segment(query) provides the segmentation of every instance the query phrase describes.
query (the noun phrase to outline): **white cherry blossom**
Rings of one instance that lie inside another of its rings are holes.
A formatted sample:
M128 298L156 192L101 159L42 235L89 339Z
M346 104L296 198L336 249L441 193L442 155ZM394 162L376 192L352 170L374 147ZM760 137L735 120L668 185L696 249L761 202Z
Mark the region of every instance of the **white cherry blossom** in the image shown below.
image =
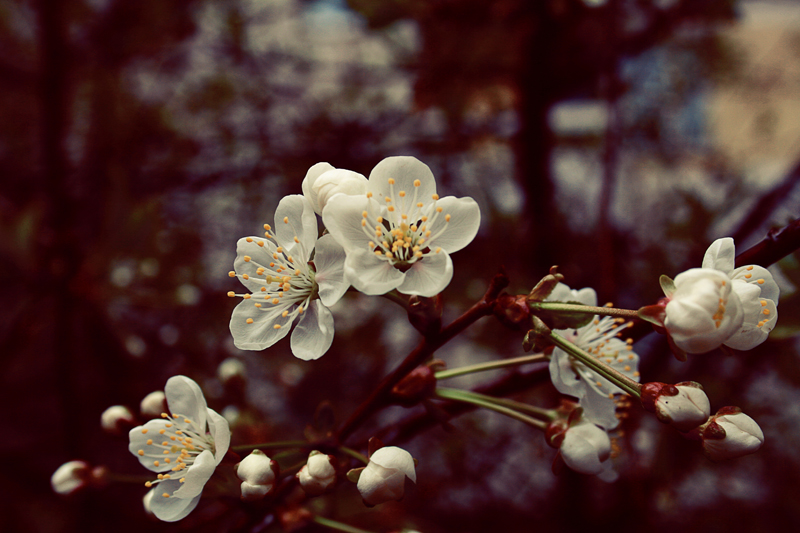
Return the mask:
M310 168L302 183L303 194L310 203L317 214L321 215L324 208L330 198L337 194L362 195L366 192L368 180L363 175L349 170L335 168L327 163L317 163Z
M739 328L724 342L725 345L738 350L749 350L765 341L777 322L777 305L779 300L780 290L772 275L766 268L756 265L747 265L734 269L735 247L732 237L715 240L705 253L702 266L721 271L731 278L733 291L740 299L743 309L743 321Z
M406 476L416 484L416 477L414 461L410 453L398 447L390 446L378 449L369 459L369 463L361 473L357 483L357 488L366 504L372 506L392 500L401 500L404 494L404 486Z
M552 382L558 391L564 394L578 398L586 417L607 430L615 428L619 422L616 416L616 406L617 396L624 394L622 390L592 370L560 348L556 347L551 356L549 368ZM632 341L623 341L616 335L628 326L616 318L595 316L589 324L578 329L564 330L554 330L557 334L598 358L608 365L634 380L639 381L638 363L640 358L633 350ZM585 288L578 291L572 290L564 284L559 283L546 301L567 301L592 306L597 306L596 292L590 288Z
M344 279L344 251L332 236L324 235L318 239L317 219L310 203L301 195L291 195L282 199L275 212L275 229L266 224L264 237L247 237L239 240L234 268L228 275L238 278L251 293L237 294L229 291L228 296L244 298L233 311L230 326L236 348L248 350L262 350L271 346L287 335L293 322L300 318L291 336L291 352L300 359L307 360L320 358L331 345L334 333L333 317L328 308L340 299L350 285Z
M174 376L167 381L165 392L170 413L162 413L161 419L154 419L129 431L129 449L146 469L158 473L158 479L145 484L157 488L150 503L151 510L160 520L171 522L182 519L194 509L199 501L203 488L228 450L231 435L227 421L216 412L208 408L202 392L196 382L184 376Z
M322 214L323 222L335 239L346 250L345 274L349 282L358 290L370 295L379 295L396 289L402 293L429 297L438 294L449 284L453 274L452 262L449 255L463 248L473 240L480 225L480 212L477 204L472 198L438 197L434 176L428 166L413 157L399 156L384 159L371 171L365 195L337 194L329 198Z

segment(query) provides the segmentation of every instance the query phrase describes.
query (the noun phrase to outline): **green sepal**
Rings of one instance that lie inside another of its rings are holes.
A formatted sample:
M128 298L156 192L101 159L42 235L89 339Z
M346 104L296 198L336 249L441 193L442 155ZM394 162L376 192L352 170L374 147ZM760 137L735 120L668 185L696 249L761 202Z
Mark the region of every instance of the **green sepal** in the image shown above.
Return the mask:
M353 483L357 483L363 470L366 468L364 467L358 467L360 468L355 468L348 471L346 475L347 479Z
M642 307L637 310L637 316L642 319L655 325L662 327L664 326L665 314L665 306L656 304Z
M671 297L674 293L676 289L674 281L669 277L665 275L660 275L659 282L661 287L664 293L667 297Z
M594 319L595 313L582 312L577 310L573 311L535 309L531 311L552 329L577 329L587 325ZM550 302L553 303L565 303L575 305L586 305L581 302L572 301L566 302Z

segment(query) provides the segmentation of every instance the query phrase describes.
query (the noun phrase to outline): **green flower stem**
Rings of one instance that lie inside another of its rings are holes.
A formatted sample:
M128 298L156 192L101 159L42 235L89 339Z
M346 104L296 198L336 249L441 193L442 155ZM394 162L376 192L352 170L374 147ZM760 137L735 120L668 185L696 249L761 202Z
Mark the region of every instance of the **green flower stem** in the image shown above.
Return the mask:
M637 398L641 398L641 385L603 362L577 346L556 334L550 331L548 337L554 344L568 353L612 383L616 385L624 391Z
M514 366L533 363L545 362L549 360L548 356L541 354L534 354L525 356L497 361L494 361L461 367L453 369L440 371L435 373L435 379L440 380L451 378L468 374Z
M558 302L551 302L535 301L533 302L528 302L529 308L534 312L538 310L557 312L566 314L570 313L583 314L592 314L633 319L638 318L637 310L620 309L611 307L588 306L584 305Z
M314 515L311 520L318 524L335 530L340 531L347 533L372 533L372 532L354 527L340 522Z
M401 306L408 312L409 306L409 302L408 297L405 297L396 290L394 290L383 294L381 296L396 303Z
M357 451L347 447L339 445L338 448L341 452L346 454L364 463L365 464L369 464L369 459L364 455Z
M464 390L447 388L437 388L435 392L436 396L440 398L474 405L494 411L514 419L541 430L546 430L548 423L532 418L513 409L499 404L492 399L492 401L488 400L488 397Z
M252 444L233 446L230 449L234 451L247 451L257 449L271 449L294 448L304 448L310 446L309 442L302 440L297 440L293 441L287 441L271 442L256 444Z

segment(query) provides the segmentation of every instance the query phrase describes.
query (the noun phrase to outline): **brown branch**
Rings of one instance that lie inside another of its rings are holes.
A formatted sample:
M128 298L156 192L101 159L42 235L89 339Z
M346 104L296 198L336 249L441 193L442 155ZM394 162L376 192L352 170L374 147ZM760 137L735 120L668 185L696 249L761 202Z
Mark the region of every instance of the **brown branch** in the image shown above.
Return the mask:
M736 265L755 264L766 267L776 262L782 258L792 253L800 248L800 219L797 219L782 229L770 230L765 238L754 246L736 256Z
M492 280L486 292L480 301L475 304L462 315L438 333L425 338L404 360L394 371L387 375L360 406L353 413L347 421L341 426L336 435L336 440L343 443L368 417L389 403L389 395L393 387L409 373L431 356L436 350L461 332L477 320L492 313L494 302L501 292L508 284L508 277L503 273L498 273Z

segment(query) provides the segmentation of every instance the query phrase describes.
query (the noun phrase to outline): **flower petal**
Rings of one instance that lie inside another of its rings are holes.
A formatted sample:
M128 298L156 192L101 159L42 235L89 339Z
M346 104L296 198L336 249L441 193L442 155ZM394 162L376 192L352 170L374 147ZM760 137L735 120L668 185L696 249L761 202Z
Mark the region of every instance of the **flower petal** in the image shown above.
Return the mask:
M401 448L393 446L386 446L375 451L370 458L370 461L385 468L392 469L396 469L402 472L414 482L416 483L415 467L413 458L409 452Z
M272 241L261 237L253 236L239 239L237 243L237 256L234 262L234 271L238 274L240 282L251 292L258 292L260 288L267 285L265 276L257 273L259 267L267 267L272 260L272 254L277 250L275 245ZM247 280L242 276L246 274ZM263 242L263 246L258 245ZM245 260L246 256L250 260Z
M316 272L315 278L319 288L319 298L326 307L333 306L345 293L351 284L345 280L344 265L346 256L344 250L329 233L317 239L314 261Z
M213 438L215 450L214 455L217 466L221 462L228 450L230 445L231 432L227 420L212 409L207 409L209 432Z
M162 418L150 420L142 426L135 427L129 431L129 451L138 458L142 466L153 472L164 472L171 469L173 465L163 462L163 448L157 446L157 443L151 444L146 443L152 440L153 435L158 435L159 431L163 429L167 429L166 425L169 421ZM173 455L168 457L172 460L177 457ZM158 459L159 465L154 464ZM142 454L138 453L142 450Z
M780 290L771 273L766 268L756 265L749 265L735 269L731 275L731 279L738 279L757 286L761 288L760 295L763 298L772 300L777 304L779 300Z
M345 263L345 275L347 280L358 290L368 295L380 295L399 287L403 282L405 277L403 273L387 261L379 259L365 248L364 249L349 251Z
M281 303L266 309L254 307L253 299L245 299L234 308L230 323L230 330L234 339L234 345L238 348L244 350L263 350L273 345L288 334L291 324L292 318L281 316L282 312L287 309L290 305ZM252 319L253 323L247 323L247 319ZM282 327L275 328L276 324Z
M452 253L462 249L474 239L480 226L480 210L476 201L469 197L458 198L450 196L441 199L436 202L436 208L442 208L442 211L429 226L433 236L427 244L432 248L440 247L446 251ZM445 215L451 215L448 223Z
M192 498L178 498L173 496L182 484L178 480L170 479L159 483L154 490L154 494L150 502L150 508L154 515L161 520L167 522L174 522L180 520L189 514L197 505L201 497L200 494ZM171 497L163 497L164 493L169 494Z
M301 264L305 264L309 259L312 250L319 234L317 220L311 205L302 195L288 195L281 200L275 212L275 225L273 229L278 242L286 252L295 255ZM294 242L296 237L299 243Z
M291 337L291 345L292 353L298 358L304 360L314 360L322 356L330 347L334 334L334 321L331 313L320 301L315 300L308 307L295 327Z
M597 306L597 296L595 290L589 287L578 290L572 290L570 287L563 283L558 283L546 299L546 301L571 302L576 302L591 306Z
M187 377L179 375L171 377L167 382L165 388L165 393L167 401L171 414L179 414L191 420L193 424L204 432L206 425L206 416L207 404L201 389L196 382Z
M715 269L723 272L729 276L734 269L735 253L734 240L729 237L718 239L711 244L707 250L702 263L702 268L706 268Z
M367 211L371 221L381 214L381 206L376 201L365 196L353 196L341 194L330 199L325 208L322 216L324 225L339 244L348 252L355 250L363 250L368 251L368 242L375 239L370 232L373 228L368 227L366 233L361 224L363 211Z
M315 212L321 215L321 209L318 211L319 204L316 191L314 191L313 186L317 178L326 172L334 169L335 167L326 162L321 162L310 167L302 183L302 190L305 197L313 207Z
M433 174L428 166L413 156L392 156L384 159L375 166L371 172L369 178L368 190L381 199L385 197L392 196L391 192L405 191L412 202L420 201L426 203L432 199L432 195L436 194L436 184ZM395 179L394 186L389 186L388 179ZM414 184L415 180L419 180L420 186L415 188Z
M204 450L195 458L194 462L185 472L183 476L184 481L179 488L173 495L176 498L188 499L200 495L205 485L215 470L217 463L213 453L209 450Z
M401 293L426 297L432 297L444 290L451 281L453 274L453 265L448 253L442 250L440 253L430 253L414 263L409 270L405 272L403 283L397 288Z

